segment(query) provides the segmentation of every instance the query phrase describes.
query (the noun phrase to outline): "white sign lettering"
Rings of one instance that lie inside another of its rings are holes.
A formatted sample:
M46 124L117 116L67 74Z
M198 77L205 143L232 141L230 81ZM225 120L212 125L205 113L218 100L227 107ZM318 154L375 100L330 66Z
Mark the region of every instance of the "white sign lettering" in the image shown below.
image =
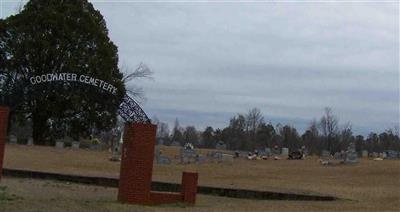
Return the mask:
M106 82L102 80L92 77L84 75L78 75L74 73L53 73L49 74L44 74L39 76L35 76L30 78L30 81L32 85L36 85L41 83L57 81L63 81L78 82L88 84L93 86L98 87L109 92L113 94L117 94L117 88L109 83Z

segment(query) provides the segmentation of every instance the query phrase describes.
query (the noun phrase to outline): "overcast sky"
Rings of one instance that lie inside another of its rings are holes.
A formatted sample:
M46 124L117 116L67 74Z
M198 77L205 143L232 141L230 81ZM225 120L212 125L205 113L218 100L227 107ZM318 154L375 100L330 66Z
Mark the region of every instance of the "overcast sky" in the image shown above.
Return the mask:
M230 117L238 113L245 113L252 107L259 107L267 120L275 124L279 122L296 126L302 132L312 119L321 117L325 106L331 107L342 123L351 122L355 133L365 134L371 130L382 131L399 123L399 2L389 3L320 3L316 2L302 3L275 3L271 2L245 3L220 2L216 3L183 2L179 3L165 2L97 1L91 1L105 18L111 38L118 46L121 65L134 68L142 61L154 71L154 80L135 82L145 89L147 100L141 104L150 117L157 116L160 120L172 123L177 116L182 125L194 125L200 129L207 125L222 127L227 125ZM19 1L3 1L1 15L2 19L15 12Z

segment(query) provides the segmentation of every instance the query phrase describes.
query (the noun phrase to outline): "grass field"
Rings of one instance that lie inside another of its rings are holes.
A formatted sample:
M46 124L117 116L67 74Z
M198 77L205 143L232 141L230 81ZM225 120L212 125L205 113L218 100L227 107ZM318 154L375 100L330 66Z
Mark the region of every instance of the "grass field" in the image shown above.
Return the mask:
M319 164L316 157L304 160L296 161L281 160L251 161L243 159L238 159L232 164L209 162L202 165L181 165L174 161L172 165L154 165L153 180L180 183L182 171L197 171L199 175L199 184L223 187L242 188L261 190L306 193L317 193L331 195L344 199L339 201L326 202L270 201L263 201L236 199L199 195L199 201L195 208L183 208L179 205L156 207L145 207L121 205L116 203L116 189L51 182L35 180L25 180L6 178L1 182L0 186L7 186L7 192L24 198L11 201L0 201L0 207L18 211L18 207L26 206L31 204L40 209L41 205L45 205L56 211L60 205L66 205L73 202L70 211L99 209L108 210L169 210L174 211L179 209L190 210L220 211L225 210L248 211L282 210L313 211L326 210L397 211L400 207L400 160L373 161L363 158L359 164L344 166L325 167ZM98 176L110 176L117 177L119 172L119 163L107 161L111 153L82 150L73 151L69 149L57 150L51 147L31 147L15 145L6 145L5 167L72 174ZM163 154L173 157L179 153L177 148L163 148ZM39 196L34 193L46 193L38 203L30 203ZM51 201L53 197L57 197L57 201ZM49 183L54 186L43 186ZM204 155L207 150L201 150ZM65 209L65 206L58 209Z

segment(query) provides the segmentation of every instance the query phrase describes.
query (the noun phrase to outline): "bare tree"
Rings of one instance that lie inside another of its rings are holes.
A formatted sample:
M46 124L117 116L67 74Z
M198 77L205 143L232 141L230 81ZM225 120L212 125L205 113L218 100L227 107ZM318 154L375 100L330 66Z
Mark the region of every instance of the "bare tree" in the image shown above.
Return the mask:
M340 134L340 143L337 149L335 150L344 150L354 139L352 130L352 126L350 122L347 122L343 127Z
M252 108L254 109L249 110L248 114L246 116L246 122L247 130L255 133L259 126L263 123L264 123L264 119L260 110L261 109L256 108Z
M397 135L395 136L400 137L400 124L398 124L394 126L393 131L394 135Z
M140 102L144 100L145 100L143 88L136 85L137 84L131 83L128 85L129 82L132 82L139 79L153 79L152 77L153 73L151 69L145 64L142 62L137 66L138 67L134 70L124 65L123 66L119 68L123 74L124 75L122 80L126 86L126 90L128 94L129 94L136 100Z
M335 141L339 134L338 121L337 117L332 114L332 109L326 106L324 115L321 119L319 125L323 138L325 141L327 146L326 147L330 150L332 154L334 154L335 146Z
M158 137L164 138L168 137L170 132L168 124L169 123L159 122L159 125L157 127L157 133Z
M319 133L318 128L318 124L316 120L314 118L310 123L308 130L310 131L310 134L311 132L313 136L318 137Z
M321 119L320 122L319 127L321 131L323 136L328 137L332 137L338 134L339 129L338 128L338 119L332 113L332 109L328 107L327 107L323 110L325 110L325 114L324 115Z

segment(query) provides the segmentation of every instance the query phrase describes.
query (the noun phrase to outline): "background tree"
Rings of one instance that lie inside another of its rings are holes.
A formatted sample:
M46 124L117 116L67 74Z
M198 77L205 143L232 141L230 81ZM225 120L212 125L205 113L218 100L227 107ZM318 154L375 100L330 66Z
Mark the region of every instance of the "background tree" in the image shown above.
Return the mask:
M379 137L378 137L377 133L373 133L371 132L368 136L366 140L366 142L368 149L369 152L381 152L383 150L380 145Z
M203 147L206 148L215 148L216 142L214 135L214 131L212 127L210 126L208 126L201 134L201 138Z
M172 129L171 142L177 142L182 145L184 144L184 140L183 133L182 134L183 129L180 127L178 118L176 118L173 130Z
M238 149L247 150L251 149L251 147L248 143L246 137L246 120L244 115L240 114L237 115L230 119L230 123L228 127L223 130L223 136L225 141L226 139L227 147L230 149L234 150Z
M282 146L285 147L289 148L290 151L292 151L300 148L302 145L299 134L295 128L289 125L286 125L281 128L280 127L279 133L282 138Z
M309 126L308 128L302 136L302 139L305 146L308 150L310 154L314 154L319 155L323 148L320 139L318 129L318 125L316 120L315 119L311 121Z
M348 149L347 148L351 142L354 142L355 140L354 135L353 137L352 127L350 123L347 123L343 128L340 133L340 137L339 142L335 147L335 152L339 152L342 150Z
M197 147L199 146L199 138L198 133L195 127L193 126L187 126L185 129L184 134L183 132L184 143L190 143Z
M273 138L276 132L272 124L268 124L262 123L258 126L258 129L256 133L255 145L254 148L257 149L263 149L267 147L271 147L272 146Z
M126 92L138 102L143 102L141 101L145 100L144 91L142 87L137 86L137 85L136 81L142 79L152 79L153 72L145 63L141 62L134 71L129 66L123 65L120 69L123 74L123 78L122 80L126 87ZM134 83L129 83L131 82L136 82Z
M259 127L260 125L264 123L264 119L262 114L259 108L254 108L250 110L249 111L245 116L246 120L246 126L247 130L251 132L255 132Z
M0 49L1 78L0 85L4 102L13 106L13 112L22 117L32 119L33 123L33 137L36 144L43 144L47 140L65 136L59 132L66 132L76 138L84 134L89 134L91 129L107 130L112 128L115 124L117 119L117 110L125 91L123 75L118 68L118 59L117 48L109 38L106 24L101 14L93 8L92 4L84 0L59 1L55 0L30 0L20 13L0 21L0 41L2 45ZM84 86L78 83L66 82L41 84L33 87L29 86L29 77L49 73L65 73L65 72L89 75L106 81L117 87L118 91L117 95L111 95L106 91L93 87ZM13 102L9 99L19 99Z
M328 107L327 107L323 110L325 110L325 114L321 117L319 125L320 131L321 132L325 147L326 148L333 154L334 153L335 143L337 141L339 128L338 130L338 119L332 113L332 109Z

